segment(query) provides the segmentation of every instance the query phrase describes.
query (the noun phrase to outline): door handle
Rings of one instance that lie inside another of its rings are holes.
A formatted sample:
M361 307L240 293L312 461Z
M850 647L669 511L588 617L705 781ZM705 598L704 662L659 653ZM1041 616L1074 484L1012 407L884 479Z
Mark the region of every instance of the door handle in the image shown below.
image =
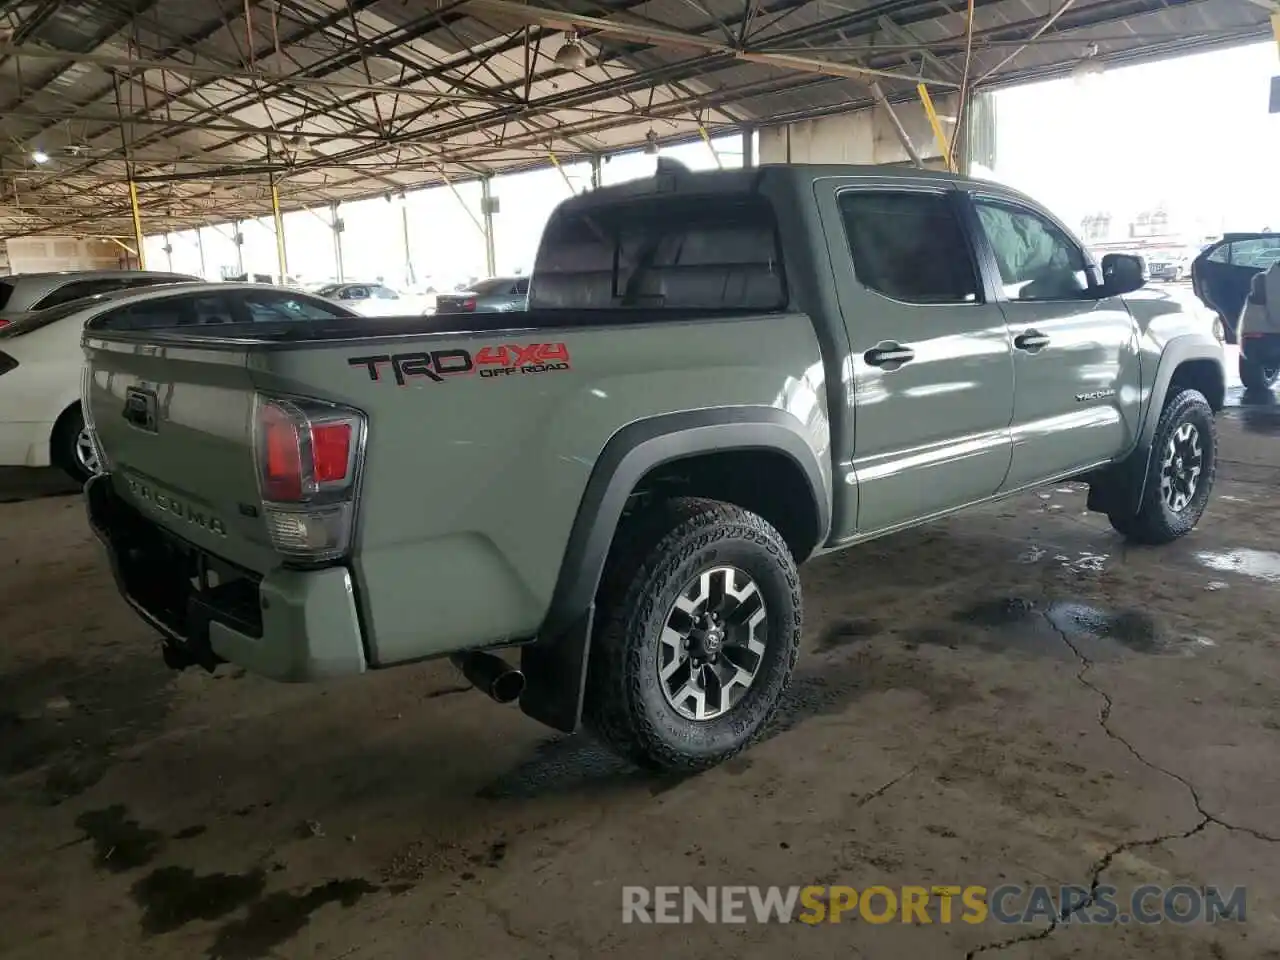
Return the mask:
M915 358L915 352L911 348L892 341L884 341L864 353L864 361L869 365L879 367L888 372L892 372Z
M1015 348L1031 353L1035 353L1042 349L1050 343L1049 337L1032 328L1015 337L1014 342Z

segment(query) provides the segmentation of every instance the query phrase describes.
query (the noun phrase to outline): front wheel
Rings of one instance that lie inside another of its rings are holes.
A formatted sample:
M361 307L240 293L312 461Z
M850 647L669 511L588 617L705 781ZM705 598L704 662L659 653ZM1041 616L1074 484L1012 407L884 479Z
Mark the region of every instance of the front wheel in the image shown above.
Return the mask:
M1147 544L1165 544L1187 534L1196 526L1208 503L1216 472L1217 433L1213 413L1205 397L1196 389L1183 389L1168 397L1157 426L1151 450L1141 505L1136 515L1108 514L1112 526L1130 540Z
M746 747L774 714L798 656L802 619L800 581L794 560L779 533L760 517L733 505L705 499L679 498L661 503L623 524L615 541L598 598L600 619L590 652L585 705L586 725L618 752L647 768L694 772L718 764Z
M1266 391L1271 389L1280 377L1280 365L1267 365L1247 359L1243 354L1239 359L1238 368L1241 381L1246 390Z

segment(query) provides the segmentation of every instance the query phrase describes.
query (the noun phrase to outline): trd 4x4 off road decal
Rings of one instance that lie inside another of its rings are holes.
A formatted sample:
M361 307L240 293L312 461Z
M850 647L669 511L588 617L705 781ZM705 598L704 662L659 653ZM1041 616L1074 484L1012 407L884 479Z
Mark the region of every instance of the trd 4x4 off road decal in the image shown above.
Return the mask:
M410 378L424 377L434 382L441 382L447 377L476 375L487 378L570 370L570 358L566 343L548 343L485 345L474 353L460 349L349 357L348 365L366 368L371 381L380 381L383 368L389 366L398 386L404 386Z

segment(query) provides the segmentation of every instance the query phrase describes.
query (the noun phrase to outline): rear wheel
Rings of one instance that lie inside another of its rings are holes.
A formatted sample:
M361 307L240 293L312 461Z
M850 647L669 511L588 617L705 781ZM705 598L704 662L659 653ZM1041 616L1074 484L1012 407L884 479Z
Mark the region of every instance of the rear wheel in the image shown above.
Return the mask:
M80 406L77 404L65 412L56 424L51 441L51 461L77 482L82 484L101 470L96 448L86 426Z
M1238 369L1241 381L1247 390L1257 390L1262 391L1271 389L1280 377L1280 364L1265 365L1248 359L1242 355L1239 359Z
M1136 515L1108 514L1113 528L1135 542L1150 544L1168 543L1190 532L1197 524L1208 502L1216 472L1217 433L1212 410L1202 393L1192 389L1183 389L1168 398L1158 423L1149 460L1142 502Z
M763 519L736 506L706 499L683 498L663 502L627 523L618 533L599 596L600 620L590 653L585 708L586 724L617 752L648 768L689 771L708 768L739 752L758 734L775 711L798 656L801 627L801 595L797 568L781 536Z

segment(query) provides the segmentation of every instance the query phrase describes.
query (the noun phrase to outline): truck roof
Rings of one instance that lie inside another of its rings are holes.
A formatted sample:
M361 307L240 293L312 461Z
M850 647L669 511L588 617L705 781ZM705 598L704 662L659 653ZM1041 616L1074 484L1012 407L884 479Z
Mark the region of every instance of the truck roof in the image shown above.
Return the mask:
M588 191L562 202L561 210L584 209L616 202L622 198L648 196L658 193L754 193L766 181L789 181L807 183L834 177L887 181L948 183L980 188L984 191L1024 200L1028 199L1018 191L995 182L951 173L897 165L812 164L766 164L744 169L693 171L675 161L660 157L654 176Z

